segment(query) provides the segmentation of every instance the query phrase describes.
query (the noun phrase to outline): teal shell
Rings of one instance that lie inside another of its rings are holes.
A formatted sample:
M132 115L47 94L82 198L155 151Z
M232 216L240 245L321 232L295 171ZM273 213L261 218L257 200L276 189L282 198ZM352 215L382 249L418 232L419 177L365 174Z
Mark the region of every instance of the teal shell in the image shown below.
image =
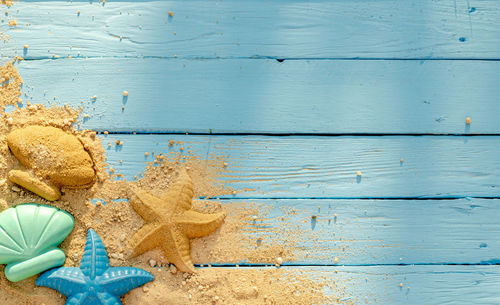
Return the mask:
M0 264L6 264L5 273L7 279L14 282L22 280L54 267L62 265L65 260L65 253L56 247L67 237L74 227L74 219L70 214L54 207L31 203L16 206L8 209L0 213Z

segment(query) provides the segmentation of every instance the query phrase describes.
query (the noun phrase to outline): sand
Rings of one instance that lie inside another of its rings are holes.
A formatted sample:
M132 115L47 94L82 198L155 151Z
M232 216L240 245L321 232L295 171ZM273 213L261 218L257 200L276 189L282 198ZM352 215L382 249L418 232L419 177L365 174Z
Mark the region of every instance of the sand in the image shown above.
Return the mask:
M67 256L65 266L78 266L84 247L87 229L93 228L100 236L106 245L112 266L133 266L150 271L156 276L154 281L125 295L122 299L124 305L143 304L331 304L341 303L326 292L325 287L335 291L336 284L331 278L318 276L307 271L273 266L277 260L290 261L302 257L297 245L310 236L302 233L298 225L287 221L286 216L281 218L278 226L263 225L277 220L270 218L272 207L248 202L222 203L216 200L195 200L192 205L195 210L208 213L223 211L227 214L226 220L218 230L206 237L193 239L191 243L193 263L206 266L217 262L238 264L241 260L251 263L264 263L272 266L263 269L251 268L200 268L192 275L180 272L164 258L158 248L132 259L127 244L129 238L145 223L128 202L131 187L139 187L157 195L163 194L176 179L180 168L186 168L194 183L195 197L202 196L212 197L237 191L226 187L217 179L215 173L225 170L221 160L204 160L195 156L188 156L177 153L163 154L157 151L154 161L149 163L141 179L130 181L119 179L121 175L107 166L105 152L100 136L90 130L75 130L81 109L73 109L67 106L47 108L41 105L26 105L22 108L17 108L11 113L3 113L0 126L0 208L31 202L53 205L72 214L75 219L75 229L61 245ZM75 136L82 142L92 158L97 178L94 184L88 188L76 189L61 187L62 198L52 203L6 180L9 170L20 167L20 163L7 147L6 138L10 131L30 125L52 126ZM7 282L0 265L0 303L5 305L40 304L64 304L65 298L56 291L34 285L36 276L17 283ZM0 92L0 105L16 104L22 81L14 65L11 61L1 72L13 80ZM276 236L275 240L261 236Z
M6 105L15 105L19 102L23 102L20 98L21 92L21 85L23 82L17 70L14 66L15 62L21 59L15 59L10 61L3 66L0 66L0 111L3 111Z
M10 6L14 4L14 0L1 0L0 3L0 5L5 5L9 7Z

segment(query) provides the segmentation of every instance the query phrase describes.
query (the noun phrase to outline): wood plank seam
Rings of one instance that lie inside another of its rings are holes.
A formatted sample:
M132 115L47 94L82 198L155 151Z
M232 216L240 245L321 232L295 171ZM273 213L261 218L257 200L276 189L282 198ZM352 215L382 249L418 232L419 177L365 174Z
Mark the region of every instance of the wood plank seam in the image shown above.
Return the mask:
M318 200L409 200L407 201L416 200L449 200L472 199L500 199L500 196L453 196L431 197L433 196L425 197L410 197L412 196L404 197L344 197L335 196L329 197L269 197L237 197L237 199L250 200L262 199L265 200L276 200L287 199L295 200L293 199ZM218 200L233 200L236 198L224 197L200 197L197 199Z
M390 266L394 267L421 266L500 266L500 262L490 263L486 262L474 263L403 263L397 264L385 263L363 264L302 264L298 263L296 264L289 262L284 262L279 266L294 267L336 267L340 266L345 267L375 267ZM213 267L224 268L244 267L248 268L259 267L271 267L276 265L272 263L260 263L262 264L254 263L223 264L211 263L209 264ZM201 267L207 264L193 264L197 267Z
M81 59L154 59L177 60L181 59L186 60L275 60L281 63L287 61L477 61L481 62L500 61L500 58L493 57L491 58L486 57L476 58L470 57L466 58L442 57L438 58L428 57L402 58L403 57L325 57L321 58L309 57L286 57L282 58L273 56L253 56L249 57L229 56L217 56L213 57L201 56L156 56L151 55L147 56L60 56L56 57L48 56L27 56L22 58L27 61L48 60ZM8 56L0 55L0 59L9 59L13 56Z
M465 136L469 137L478 136L500 136L500 133L360 133L362 132L354 133L310 133L306 132L284 133L274 132L276 133L256 132L190 132L189 130L183 131L134 131L112 130L108 129L104 130L100 129L92 129L99 133L103 133L105 131L109 134L113 135L127 134L150 135L182 135L205 136L269 136L282 137L293 136L332 137L353 136L368 137L391 136L453 136L460 137Z

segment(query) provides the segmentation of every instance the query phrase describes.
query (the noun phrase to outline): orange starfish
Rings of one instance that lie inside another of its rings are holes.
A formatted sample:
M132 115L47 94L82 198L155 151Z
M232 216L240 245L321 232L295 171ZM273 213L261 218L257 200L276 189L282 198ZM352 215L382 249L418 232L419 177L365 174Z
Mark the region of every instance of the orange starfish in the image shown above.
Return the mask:
M138 256L154 248L160 247L164 253L169 262L173 263L180 271L194 273L195 269L190 256L190 239L205 236L215 231L222 223L226 215L222 212L211 214L205 214L192 210L193 186L191 179L184 169L179 174L178 181L171 186L166 194L160 198L152 195L145 191L138 189L133 189L134 195L130 201L134 209L147 223L136 233L132 237L129 242L129 246L133 249L133 256Z

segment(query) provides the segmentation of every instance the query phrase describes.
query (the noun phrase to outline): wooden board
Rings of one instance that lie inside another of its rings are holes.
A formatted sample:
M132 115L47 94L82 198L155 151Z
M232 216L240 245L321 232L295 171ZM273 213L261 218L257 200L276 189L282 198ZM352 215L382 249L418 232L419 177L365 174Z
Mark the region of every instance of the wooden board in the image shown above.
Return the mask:
M142 135L122 134L103 137L103 143L111 142L113 146L108 149L108 162L119 172L131 179L145 168L146 161L152 161L152 156L145 157L144 152L180 152L180 145L168 146L169 139L184 142L185 153L195 155L202 159L218 156L224 158L228 164L227 170L219 173L221 180L238 190L251 189L250 191L227 196L231 198L358 198L473 197L500 197L500 163L500 148L498 137L486 136L469 137L403 136L369 137L314 137L220 136L164 135ZM119 139L125 143L117 149L114 144ZM361 179L356 176L357 170L362 172Z
M309 1L274 0L216 1L197 0L193 1L107 1L104 7L94 0L91 5L88 1L21 1L8 9L10 17L18 21L18 26L9 32L10 43L2 45L2 56L23 55L23 45L30 44L26 58L49 58L53 56L132 57L139 56L225 58L253 58L257 57L284 58L398 58L402 59L429 58L435 59L448 58L494 59L500 58L500 7L496 0L472 1L391 0L385 1L356 0L330 1L321 0ZM7 22L2 22L0 28L5 33L8 28ZM174 11L173 19L168 17L167 11Z
M493 305L499 303L500 299L497 289L500 284L500 266L378 266L373 267L324 267L320 268L308 267L300 267L300 269L310 270L310 277L319 276L331 277L339 286L338 291L333 291L334 295L342 296L341 300L350 300L357 304L457 304ZM401 282L404 287L398 287Z
M25 61L17 65L25 83L24 90L32 102L52 102L80 105L81 100L85 102L85 113L92 116L82 125L88 129L116 131L230 133L331 133L337 134L354 133L407 133L500 134L500 104L497 99L500 94L500 62L450 61L288 61L281 63L271 60L217 60L213 61L150 59L81 59ZM129 92L128 100L124 100L122 94L125 89ZM465 123L466 117L471 117L472 123L469 127ZM89 102L92 96L97 96L96 102Z
M250 214L244 229L250 238L247 247L258 250L257 238L261 238L263 244L288 245L295 244L294 258L284 257L284 266L313 265L371 266L376 265L430 265L471 264L484 265L500 263L500 221L497 216L500 200L479 199L437 200L314 200L287 199L266 200L246 200L222 201L232 207L260 206L262 211L269 211L253 220ZM252 261L242 253L240 257L224 261L195 260L195 263L208 264L215 266L245 266L274 265L276 260ZM231 216L226 220L232 222Z
M96 1L47 1L18 2L11 8L0 6L0 31L9 36L9 42L0 42L0 61L5 62L17 54L28 59L17 65L25 81L23 99L35 103L84 105L81 127L127 134L101 135L104 144L120 139L125 145L107 149L108 163L129 180L140 173L152 157L144 157L144 152L179 152L179 143L169 148L169 139L184 142L184 153L204 158L222 157L229 166L219 172L219 178L237 190L249 189L221 199L224 204L250 202L273 207L267 218L248 222L248 234L267 237L277 243L288 241L285 233L269 234L270 229L282 228L285 221L294 223L301 236L296 252L302 258L284 263L286 270L309 270L312 277L325 276L340 284L336 294L360 304L499 304L500 265L499 220L500 130L498 97L500 93L500 7L497 1L397 1L253 0L231 1L109 1L104 6ZM163 133L227 133L235 136L157 135L147 134L131 135L131 131ZM258 268L242 259L223 263L227 267ZM247 134L301 134L309 136L243 136ZM473 118L471 127L464 124L466 116ZM444 134L448 136L411 136L417 134ZM15 27L7 26L10 19L18 20ZM130 92L128 99L121 97L124 89ZM483 133L491 136L464 136Z

